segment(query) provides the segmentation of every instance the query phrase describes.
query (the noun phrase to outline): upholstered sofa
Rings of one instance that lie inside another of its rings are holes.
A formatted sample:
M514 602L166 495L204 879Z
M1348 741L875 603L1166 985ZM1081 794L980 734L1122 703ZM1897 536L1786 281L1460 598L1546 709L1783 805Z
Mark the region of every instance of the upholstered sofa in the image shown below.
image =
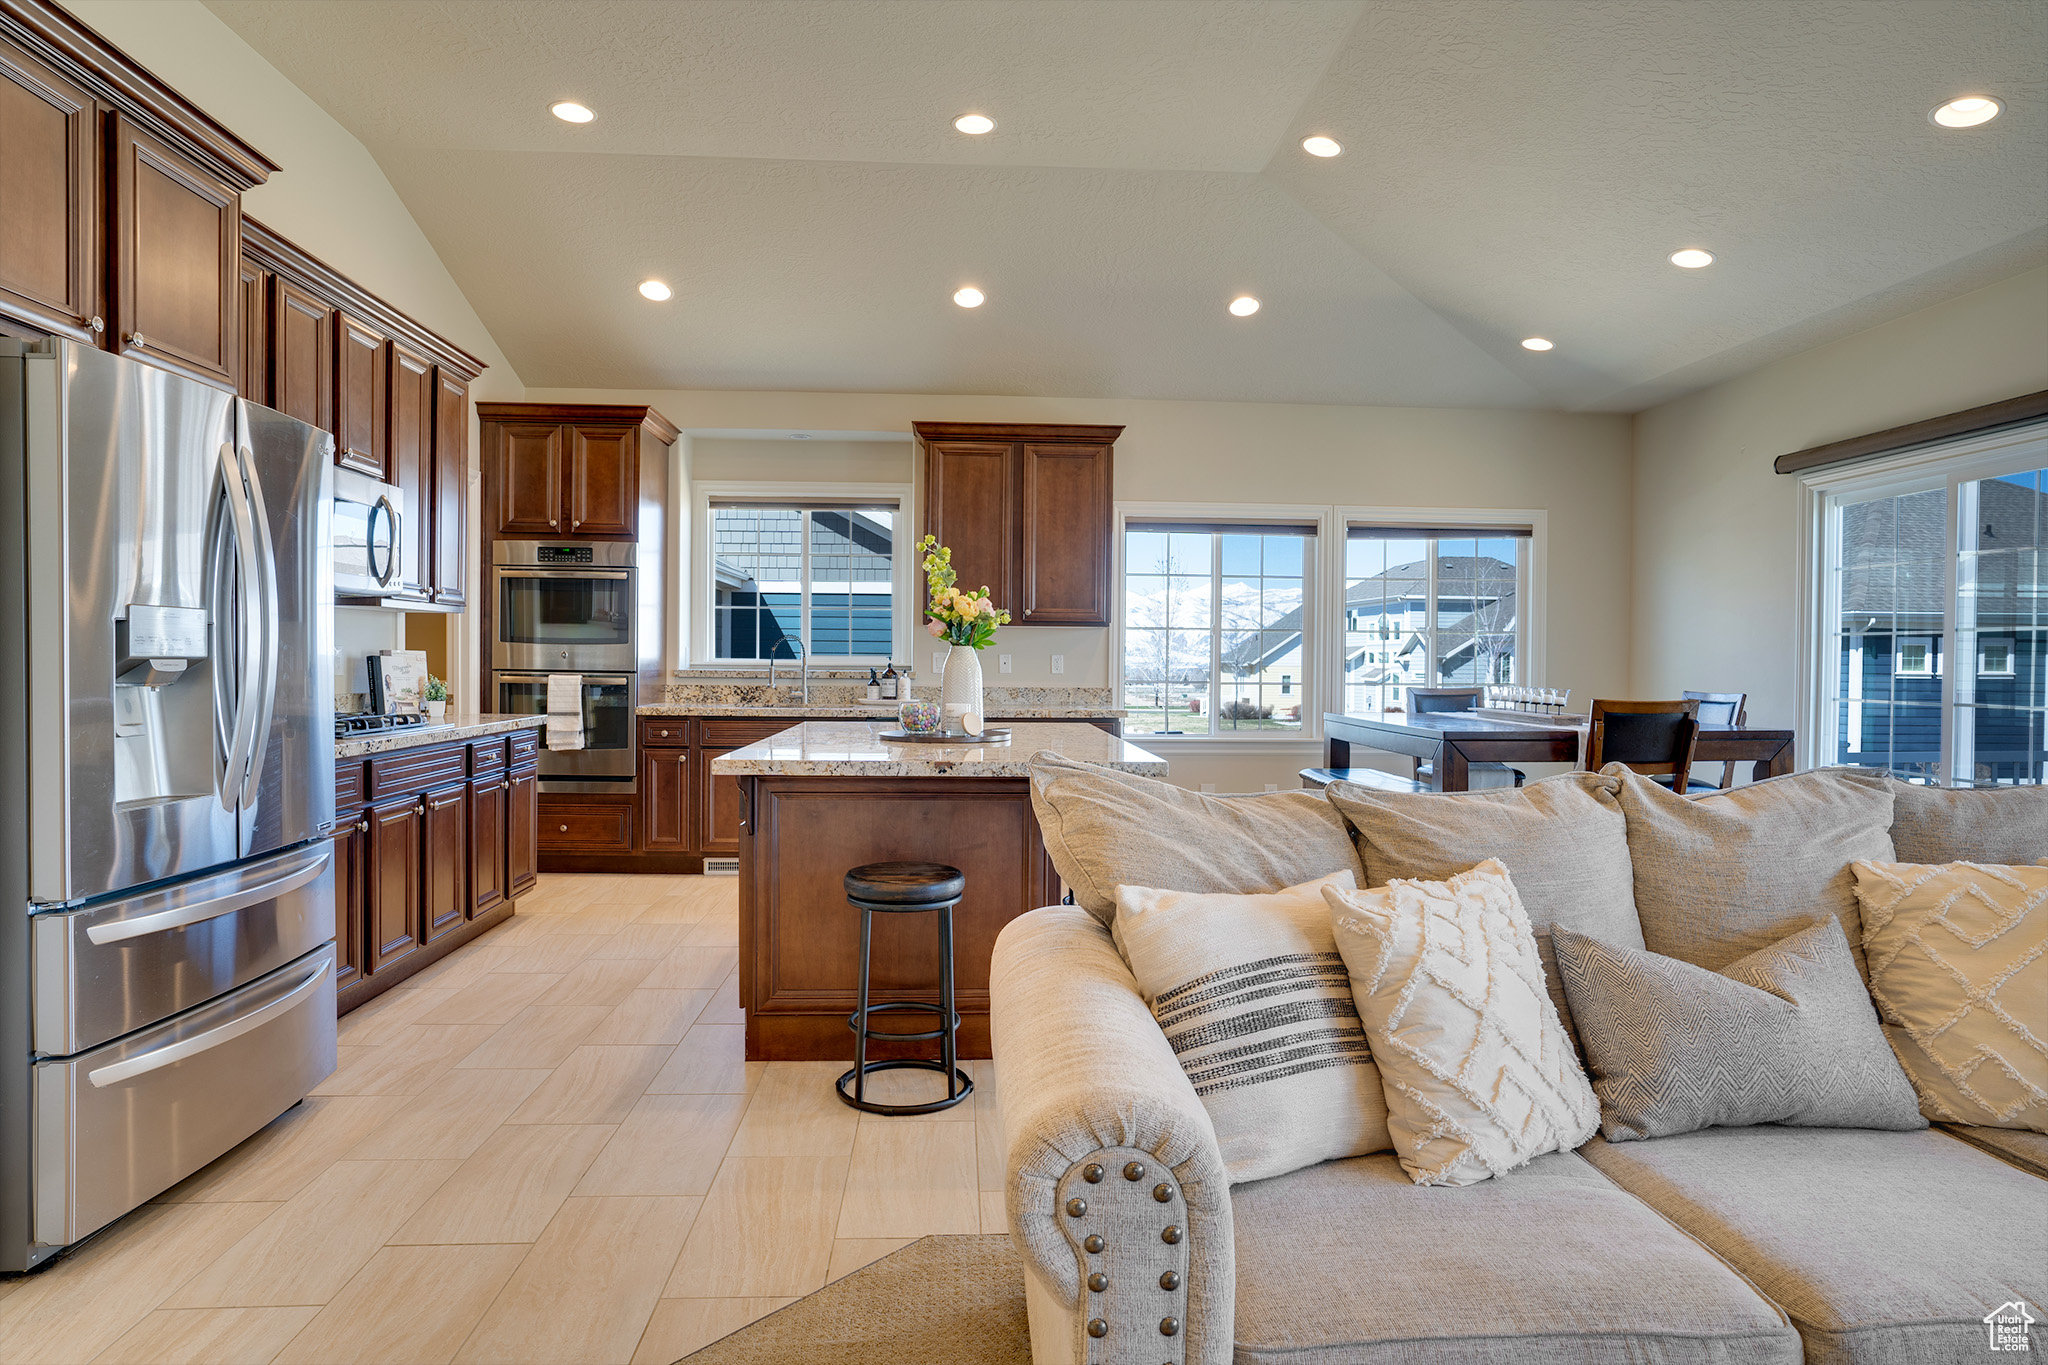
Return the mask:
M1221 802L1190 795L1163 819L1142 779L1117 780L1088 798L1097 816L1150 826L1126 848L1097 830L1084 841L1041 783L1039 814L1054 859L1083 902L1036 910L1011 923L996 944L990 990L1012 1237L1024 1261L1034 1361L1325 1365L1511 1362L1798 1362L1903 1365L1980 1359L1988 1347L1986 1316L2016 1302L2039 1318L2048 1296L2048 1137L2013 1129L1887 1131L1773 1126L1733 1127L1549 1153L1504 1176L1457 1188L1416 1186L1388 1150L1231 1187L1209 1116L1140 994L1095 898L1113 881L1255 892L1331 871L1303 849L1329 849L1330 805L1305 792ZM2048 789L1951 793L1895 786L1888 829L1819 830L1807 842L1849 858L2010 863L2048 857ZM1753 788L1715 796L1720 842L1740 848ZM1527 799L1506 793L1386 797L1395 803ZM1648 919L1675 911L1637 885L1637 911ZM1722 889L1740 909L1741 877ZM1629 877L1628 866L1583 874Z

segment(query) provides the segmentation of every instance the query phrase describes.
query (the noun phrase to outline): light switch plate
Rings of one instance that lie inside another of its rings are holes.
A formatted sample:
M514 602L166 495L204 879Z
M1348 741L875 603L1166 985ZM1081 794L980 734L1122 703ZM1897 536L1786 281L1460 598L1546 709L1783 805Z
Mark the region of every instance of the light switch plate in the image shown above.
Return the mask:
M1009 674L1013 672L1013 658L1011 654L1004 653L998 655L998 670L1000 674Z
M936 675L943 675L945 655L940 652L933 652L932 657L932 672Z
M1052 654L1050 658L1050 672L1054 675L1063 675L1065 662L1063 654Z

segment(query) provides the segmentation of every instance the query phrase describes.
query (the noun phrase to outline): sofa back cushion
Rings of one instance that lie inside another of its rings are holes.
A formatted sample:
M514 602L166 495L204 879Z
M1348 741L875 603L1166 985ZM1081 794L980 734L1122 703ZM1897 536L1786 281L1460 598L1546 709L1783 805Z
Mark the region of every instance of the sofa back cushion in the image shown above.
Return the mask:
M1638 947L1715 971L1829 915L1841 921L1859 974L1866 976L1851 863L1859 859L1891 860L1892 791L1886 775L1868 769L1834 768L1796 774L1694 799L1681 796L1614 764L1603 771L1618 778L1642 936Z
M1891 831L1898 861L1919 864L1939 864L1958 861L1999 865L2023 864L2048 856L2048 784L1965 789L1910 784L1892 780L1895 812Z
M1108 926L1115 916L1115 886L1126 884L1164 890L1245 894L1272 893L1341 871L1362 873L1343 820L1319 794L1299 791L1225 797L1197 794L1161 781L1106 769L1041 751L1030 762L1032 802L1048 854L1078 903Z
M1505 866L1534 929L1549 993L1568 1034L1577 1039L1557 973L1549 930L1556 923L1624 946L1644 946L1634 898L1626 825L1616 795L1619 784L1613 777L1575 772L1515 789L1460 793L1389 793L1338 781L1325 794L1354 830L1368 887L1381 887L1396 879L1444 881L1492 857Z
M1392 1145L1383 1086L1336 943L1322 888L1355 889L1355 876L1348 869L1278 893L1245 895L1170 891L1127 885L1117 887L1113 936L1157 1022L1209 1116L1232 1184L1278 1176L1323 1161L1384 1150Z

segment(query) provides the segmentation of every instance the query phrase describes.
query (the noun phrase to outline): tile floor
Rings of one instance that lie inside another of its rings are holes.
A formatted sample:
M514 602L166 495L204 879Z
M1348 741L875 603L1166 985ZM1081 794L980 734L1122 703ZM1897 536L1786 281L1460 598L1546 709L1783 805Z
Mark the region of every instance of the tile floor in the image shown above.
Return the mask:
M745 1063L736 988L737 880L732 878L546 875L513 920L341 1020L339 1069L299 1108L64 1259L32 1275L0 1282L0 1364L223 1365L480 1362L490 1365L662 1365L924 1234L1004 1230L995 1080L988 1063L971 1063L977 1094L941 1117L888 1119L856 1114L831 1093L842 1063Z

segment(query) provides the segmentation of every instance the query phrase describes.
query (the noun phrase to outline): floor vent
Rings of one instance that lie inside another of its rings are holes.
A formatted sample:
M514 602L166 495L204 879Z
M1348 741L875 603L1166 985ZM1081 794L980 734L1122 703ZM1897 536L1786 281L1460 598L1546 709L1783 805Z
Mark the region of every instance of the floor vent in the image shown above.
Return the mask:
M729 857L706 857L703 863L703 875L720 876L737 876L739 871L739 862L737 858Z

